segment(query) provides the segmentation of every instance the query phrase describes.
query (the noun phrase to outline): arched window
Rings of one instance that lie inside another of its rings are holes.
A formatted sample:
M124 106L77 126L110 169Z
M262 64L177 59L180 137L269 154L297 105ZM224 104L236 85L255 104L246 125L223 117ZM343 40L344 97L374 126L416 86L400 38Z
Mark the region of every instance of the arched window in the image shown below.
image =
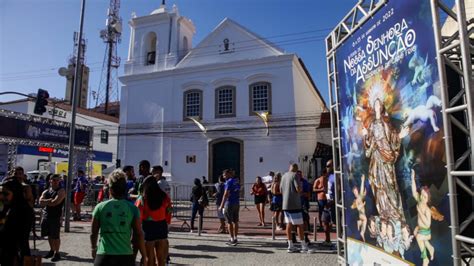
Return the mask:
M236 103L235 87L231 86L224 86L217 88L215 94L215 118L230 117L235 117L236 115L235 109Z
M202 91L197 89L193 89L184 92L183 103L183 119L186 119L185 120L190 117L199 118L197 119L202 119Z
M271 113L271 83L267 82L258 82L250 85L249 88L250 114L252 115L256 112L266 112Z
M150 32L147 36L145 42L146 51L145 56L146 56L145 65L154 65L156 61L157 55L156 56L157 42L157 37L155 33L154 32Z
M183 55L187 54L187 53L189 49L188 39L185 35L183 38L183 49L182 53Z

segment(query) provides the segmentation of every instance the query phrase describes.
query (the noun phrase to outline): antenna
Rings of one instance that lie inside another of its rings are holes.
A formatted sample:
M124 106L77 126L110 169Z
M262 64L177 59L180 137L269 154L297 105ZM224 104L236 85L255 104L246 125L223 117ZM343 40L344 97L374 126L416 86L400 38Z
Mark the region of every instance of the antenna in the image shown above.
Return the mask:
M118 101L119 97L118 88L118 83L112 81L117 79L117 70L120 65L120 58L117 54L117 44L121 42L122 24L122 20L119 14L120 4L120 0L110 0L110 4L107 11L106 28L100 31L100 37L106 44L105 54L103 64L101 81L96 96L96 107L100 104L104 104L104 113L108 115L109 109L109 104L112 98L113 99ZM104 78L105 80L105 88L100 87L102 86Z

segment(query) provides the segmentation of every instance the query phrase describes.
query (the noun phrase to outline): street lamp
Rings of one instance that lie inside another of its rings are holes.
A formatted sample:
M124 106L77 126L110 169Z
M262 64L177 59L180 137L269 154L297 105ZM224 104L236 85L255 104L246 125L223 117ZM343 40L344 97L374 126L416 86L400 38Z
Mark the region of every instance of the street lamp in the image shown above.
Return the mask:
M267 132L266 131L266 136L269 136L269 126L268 121L269 123L269 117L270 115L268 111L266 112L254 112L255 114L261 118L265 125Z
M194 117L187 117L191 120L200 128L203 133L206 133L207 131L206 127L201 123L200 122L199 120Z

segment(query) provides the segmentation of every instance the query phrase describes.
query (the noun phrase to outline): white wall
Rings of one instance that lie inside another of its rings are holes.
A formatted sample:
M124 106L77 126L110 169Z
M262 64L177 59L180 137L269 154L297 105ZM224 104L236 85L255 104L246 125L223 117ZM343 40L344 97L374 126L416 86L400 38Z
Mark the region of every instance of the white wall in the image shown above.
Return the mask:
M194 177L209 176L209 159L208 141L221 137L233 137L244 141L244 174L245 182L253 182L256 175L265 175L270 170L286 172L290 161L297 162L299 153L294 130L288 129L271 130L270 137L265 135L266 130L257 130L248 135L237 132L216 133L205 135L201 133L167 134L163 141L159 134L147 135L151 132L158 133L163 125L165 131L189 130L198 131L197 126L190 121L183 121L183 96L187 89L200 88L203 92L203 117L202 122L209 130L222 128L264 127L263 123L256 115L249 115L249 84L258 81L267 81L272 83L272 116L283 117L294 112L295 96L292 91L292 65L290 56L283 60L279 59L272 62L245 65L231 68L220 68L184 73L170 74L164 77L128 82L122 89L121 132L139 135L124 137L120 144L123 155L123 163L137 165L140 160L147 159L153 164L161 164L167 172L171 173L175 182L191 182ZM215 119L215 89L224 84L236 86L236 117L230 118ZM185 163L186 155L196 155L197 163ZM263 163L259 162L259 157L263 157ZM282 125L282 122L275 122L275 125ZM140 130L131 128L141 126ZM163 164L168 160L168 166ZM242 123L235 123L236 119ZM128 128L123 129L126 123ZM314 144L310 149L314 150Z

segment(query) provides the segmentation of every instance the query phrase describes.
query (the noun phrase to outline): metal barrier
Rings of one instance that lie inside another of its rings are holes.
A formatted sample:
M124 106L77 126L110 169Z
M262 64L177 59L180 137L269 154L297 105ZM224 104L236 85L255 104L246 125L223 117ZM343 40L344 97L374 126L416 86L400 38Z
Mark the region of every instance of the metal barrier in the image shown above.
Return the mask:
M191 229L190 223L192 211L191 193L192 191L193 185L178 184L174 183L175 184L170 184L171 188L171 196L173 207L173 218L174 218L183 222L180 228L188 227L186 228ZM204 210L202 219L217 219L217 207L215 203L215 199L212 194L214 194L210 188L214 185L204 185L208 194L209 204ZM198 232L200 235L200 223L199 219L201 219L198 214Z
M96 206L98 202L97 202L99 191L102 189L103 185L104 184L99 184L89 183L87 186L86 190L86 194L84 198L83 204L84 206L88 206L95 207Z

